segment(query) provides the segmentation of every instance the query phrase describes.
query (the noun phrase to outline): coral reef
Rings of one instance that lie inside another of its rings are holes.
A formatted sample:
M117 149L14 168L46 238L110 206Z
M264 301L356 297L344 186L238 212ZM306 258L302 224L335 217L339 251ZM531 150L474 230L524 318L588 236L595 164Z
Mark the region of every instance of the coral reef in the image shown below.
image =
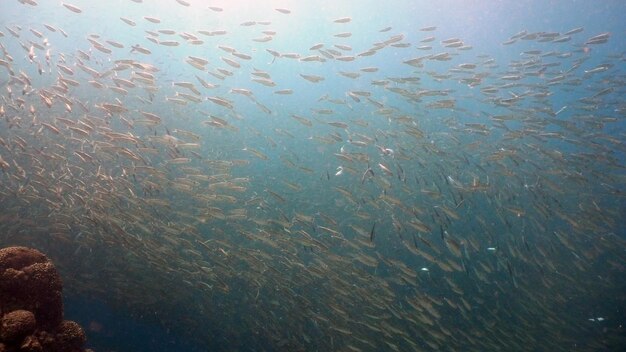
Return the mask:
M0 250L0 352L22 351L27 352L76 352L91 351L84 349L86 338L83 330L76 322L63 320L62 281L56 269L50 260L43 254L36 250L24 247L9 247Z

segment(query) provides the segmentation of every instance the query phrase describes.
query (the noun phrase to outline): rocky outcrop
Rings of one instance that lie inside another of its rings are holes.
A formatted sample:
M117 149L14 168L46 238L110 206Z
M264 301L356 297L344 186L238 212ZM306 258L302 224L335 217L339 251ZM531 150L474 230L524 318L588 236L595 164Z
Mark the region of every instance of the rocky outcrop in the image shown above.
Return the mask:
M22 351L27 352L83 352L86 339L83 329L76 322L63 320L62 281L56 269L50 260L43 254L36 250L24 247L8 247L0 250L0 352Z

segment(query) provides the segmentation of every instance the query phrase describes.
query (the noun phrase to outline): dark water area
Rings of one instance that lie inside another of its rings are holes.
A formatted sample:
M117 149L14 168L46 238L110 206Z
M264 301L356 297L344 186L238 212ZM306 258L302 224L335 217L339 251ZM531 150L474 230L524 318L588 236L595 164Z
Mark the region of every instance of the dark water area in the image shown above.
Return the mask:
M95 351L110 352L135 351L152 351L156 352L179 351L205 351L202 346L190 344L180 336L172 333L151 319L141 316L134 316L124 309L110 307L102 300L79 297L66 296L64 300L65 310L65 319L74 320L84 327L87 337L86 348L91 348Z

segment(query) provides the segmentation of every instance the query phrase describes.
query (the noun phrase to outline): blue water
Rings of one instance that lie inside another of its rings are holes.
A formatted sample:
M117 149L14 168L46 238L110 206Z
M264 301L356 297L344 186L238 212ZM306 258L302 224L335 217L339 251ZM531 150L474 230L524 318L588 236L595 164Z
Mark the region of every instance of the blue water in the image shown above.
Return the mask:
M204 347L191 344L179 336L169 331L153 321L153 317L136 316L130 315L123 308L113 309L101 300L95 300L84 297L66 297L64 301L65 309L65 319L74 320L85 328L88 339L86 347L99 351L202 351Z
M75 13L58 2L42 0L35 6L7 0L0 4L0 38L7 67L0 66L0 86L5 117L0 123L1 193L0 245L27 244L43 250L57 263L66 283L66 317L84 325L90 347L97 351L450 350L617 350L626 345L623 328L626 284L624 278L626 124L624 120L625 1L187 1L101 1L71 0L82 12ZM50 108L45 105L44 94L62 90L61 78L76 80L61 95L74 101L70 111L56 95ZM564 33L581 27L564 43L520 38L527 34ZM86 138L61 119L102 122ZM283 54L318 55L326 62L274 57L269 50ZM406 64L409 59L449 52L446 62L424 58L421 67ZM129 92L116 94L114 77L133 81L138 87L116 86ZM141 111L157 114L163 121L146 127ZM209 60L202 71L185 62L191 56ZM444 39L459 38L466 49L445 48ZM154 75L154 85L136 81L138 71ZM133 136L134 142L109 138L108 130ZM391 42L370 56L358 56L385 40ZM107 113L101 104L119 104L127 111ZM267 87L252 80L268 74L275 86ZM588 39L608 32L607 43L589 44ZM207 101L207 97L226 99L232 108ZM87 38L103 44L111 53L100 52ZM176 46L159 45L146 38L180 43ZM134 59L135 66L116 66L116 61ZM200 94L176 84L190 81ZM355 61L338 61L331 49ZM193 35L203 42L194 44L180 36ZM227 52L229 48L251 57L247 60ZM198 32L218 30L227 34L208 36ZM151 51L146 55L132 49L136 44ZM324 77L314 84L300 75ZM99 71L93 78L80 65ZM289 96L274 93L285 88L294 91ZM95 157L87 162L75 150ZM136 22L135 27L122 22L120 16ZM253 98L232 91L245 88ZM230 66L223 58L237 61L241 67ZM217 87L204 88L197 77ZM158 24L145 20L145 15L160 19ZM195 180L190 192L182 182ZM347 24L333 21L350 16ZM453 107L436 106L453 100ZM518 33L515 43L503 45ZM309 49L323 42L321 51ZM186 101L184 94L202 101ZM154 167L154 174L138 167Z

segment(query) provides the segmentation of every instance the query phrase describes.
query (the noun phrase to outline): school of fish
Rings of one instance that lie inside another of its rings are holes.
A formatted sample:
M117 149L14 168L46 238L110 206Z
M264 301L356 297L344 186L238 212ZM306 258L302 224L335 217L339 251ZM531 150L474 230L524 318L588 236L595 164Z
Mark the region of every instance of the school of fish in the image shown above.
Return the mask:
M475 51L463 38L439 37L440 27L426 23L410 36L423 38L412 42L391 26L362 33L350 29L359 19L340 14L322 24L335 33L287 52L283 33L271 28L279 21L298 23L296 9L268 8L261 18L250 18L231 29L213 25L175 30L174 19L154 17L141 0L128 1L146 16L91 14L87 5L29 0L11 2L29 13L29 23L0 23L0 245L25 244L44 250L61 267L67 291L105 299L113 305L159 323L214 350L249 350L328 351L572 351L599 351L625 342L610 305L624 305L626 160L624 52L598 56L595 49L612 40L610 33L587 33L582 26L563 32L522 30L502 39L501 50L517 54L515 60L505 61ZM89 15L110 26L124 27L125 37L110 37L104 26L94 22L88 33L71 30L69 22ZM211 19L234 14L226 7L204 7ZM200 11L198 4L172 0L178 11ZM38 21L48 10L63 14L49 21ZM589 301L606 301L608 305L583 308ZM534 50L518 49L530 43Z

